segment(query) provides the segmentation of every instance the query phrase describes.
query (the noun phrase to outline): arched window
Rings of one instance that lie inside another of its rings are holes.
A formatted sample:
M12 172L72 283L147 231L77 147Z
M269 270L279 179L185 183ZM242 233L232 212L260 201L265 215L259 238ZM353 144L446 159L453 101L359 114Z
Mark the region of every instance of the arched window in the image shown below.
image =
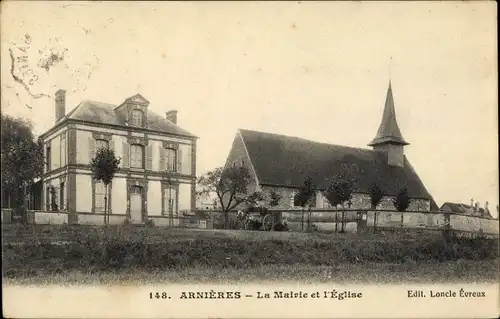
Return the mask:
M130 167L135 168L144 168L143 164L143 145L133 144L130 148Z
M143 112L140 110L136 109L131 111L131 117L130 124L133 126L137 126L142 127L143 125Z
M96 142L96 150L98 150L102 148L108 149L109 147L109 142L106 140L101 139L97 139Z

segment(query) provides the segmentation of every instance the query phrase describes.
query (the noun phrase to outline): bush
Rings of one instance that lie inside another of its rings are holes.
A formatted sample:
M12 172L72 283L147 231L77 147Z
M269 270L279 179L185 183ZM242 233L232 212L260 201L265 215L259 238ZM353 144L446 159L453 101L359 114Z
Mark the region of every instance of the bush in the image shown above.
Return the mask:
M275 225L274 226L273 230L276 231L289 231L288 225L285 223L279 223Z
M453 260L495 260L498 256L498 240L481 237L467 238L452 236L447 242L441 238L423 237L405 240L399 236L388 239L359 240L355 237L351 239L317 234L309 235L305 238L281 238L265 239L261 236L241 238L213 232L169 231L160 232L153 228L142 229L110 226L106 231L97 227L75 227L68 225L64 229L48 228L54 230L45 237L51 239L44 243L38 239L30 241L24 236L24 245L11 245L4 242L3 261L4 270L11 276L26 276L38 272L51 274L69 269L76 269L86 271L109 269L126 269L139 268L147 270L164 270L168 268L183 269L187 267L212 267L216 269L235 268L239 269L265 265L287 265L299 263L309 265L336 265L344 263L366 263L370 262L395 263L441 262ZM71 241L66 244L54 244L54 238L58 238L64 230ZM47 228L38 228L39 233Z
M260 221L256 220L251 220L249 221L248 222L248 230L260 230L263 224Z

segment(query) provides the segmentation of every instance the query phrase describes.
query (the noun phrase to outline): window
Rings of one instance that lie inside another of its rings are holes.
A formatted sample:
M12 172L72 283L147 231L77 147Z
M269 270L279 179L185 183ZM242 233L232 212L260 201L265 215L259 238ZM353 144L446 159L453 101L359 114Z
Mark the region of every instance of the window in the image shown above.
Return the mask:
M135 168L143 168L143 147L142 145L132 144L130 150L130 167Z
M67 166L66 165L67 152L66 147L66 135L64 132L61 136L60 147L61 165L61 167Z
M65 184L66 183L62 182L60 184L60 197L59 195L60 202L59 204L60 210L64 210L65 206L66 206L65 201Z
M51 169L51 147L49 146L47 146L46 151L46 167L47 171L50 171Z
M241 162L241 166L244 167L245 165L245 163L243 159Z
M420 225L424 225L425 223L424 216L420 214L419 216L418 214L417 220L417 224Z
M434 222L433 214L428 214L427 217L427 224L428 226L432 226L434 224L433 220Z
M142 193L142 187L138 186L135 186L135 185L131 187L130 193L133 194L141 195Z
M95 193L94 200L95 212L100 212L105 210L105 201L106 189L104 183L98 181L95 185Z
M167 148L165 154L166 158L165 162L166 166L166 170L170 172L175 172L177 171L176 167L177 157L177 153L175 149Z
M108 149L109 147L109 142L106 140L101 139L97 139L96 142L96 150L98 150L102 148Z
M164 214L170 214L177 213L177 195L176 197L177 192L176 188L175 188L171 186L167 186L164 190L163 198L164 206Z
M142 127L143 125L143 112L140 110L136 109L131 112L131 117L130 124L133 126L137 126Z

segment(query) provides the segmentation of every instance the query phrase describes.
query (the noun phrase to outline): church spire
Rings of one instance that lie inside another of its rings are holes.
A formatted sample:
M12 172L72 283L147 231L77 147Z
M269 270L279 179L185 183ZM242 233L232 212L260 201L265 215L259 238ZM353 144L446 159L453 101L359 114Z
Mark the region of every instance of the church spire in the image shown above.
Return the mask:
M402 135L396 120L396 114L394 104L391 81L389 83L382 120L375 138L367 145L374 146L386 144L409 145L404 139Z

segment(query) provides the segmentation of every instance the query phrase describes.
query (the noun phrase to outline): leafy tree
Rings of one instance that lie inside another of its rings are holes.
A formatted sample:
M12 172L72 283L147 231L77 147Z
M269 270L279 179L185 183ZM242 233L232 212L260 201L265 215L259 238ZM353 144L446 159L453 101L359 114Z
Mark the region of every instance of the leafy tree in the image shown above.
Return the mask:
M395 208L396 208L398 212L401 212L401 227L403 227L404 221L404 217L402 213L406 211L410 204L410 200L408 188L404 186L402 187L401 187L399 191L393 200L393 204Z
M379 182L373 182L370 187L369 192L371 203L371 209L375 210L377 206L382 200L385 195L385 192L383 188L380 184Z
M36 140L32 131L32 123L22 118L16 118L5 114L1 114L1 182L2 190L13 199L15 207L20 207L23 205L24 191L22 186L24 182L28 186L32 185L35 178L40 178L43 173L44 161L43 150L43 146L40 140Z
M91 161L91 169L94 180L98 181L102 181L105 187L105 220L106 224L109 224L109 219L107 207L109 205L107 201L109 189L108 186L112 181L119 167L121 159L115 157L115 154L113 150L106 148L101 148L97 150L95 157Z
M270 195L269 206L274 207L278 206L279 205L279 201L282 199L282 195L278 193L273 190L270 193Z
M335 177L330 181L327 187L323 193L329 202L331 206L336 207L341 204L343 208L342 213L341 228L341 232L344 232L345 203L350 202L353 192L355 191L356 185L355 179L349 174L345 172L341 172Z
M304 182L299 190L299 191L294 197L294 206L298 206L301 207L302 214L302 218L301 227L303 231L304 219L304 210L306 206L310 205L312 199L313 199L315 191L315 188L311 178L309 176Z
M241 204L247 203L245 204L255 205L264 198L260 192L250 192L249 188L252 181L251 175L246 167L234 167L220 167L206 173L199 177L197 182L198 186L198 195L205 196L212 194L216 194L222 210L224 214L224 227L227 228L229 224L229 212Z
M406 211L410 204L410 199L409 192L407 187L402 187L397 194L393 200L393 204L395 208L396 208L398 212L402 212Z
M371 204L371 209L374 210L374 229L376 228L377 222L377 213L376 208L377 206L382 200L385 195L385 191L384 190L378 181L374 181L371 185L369 189L369 192Z

